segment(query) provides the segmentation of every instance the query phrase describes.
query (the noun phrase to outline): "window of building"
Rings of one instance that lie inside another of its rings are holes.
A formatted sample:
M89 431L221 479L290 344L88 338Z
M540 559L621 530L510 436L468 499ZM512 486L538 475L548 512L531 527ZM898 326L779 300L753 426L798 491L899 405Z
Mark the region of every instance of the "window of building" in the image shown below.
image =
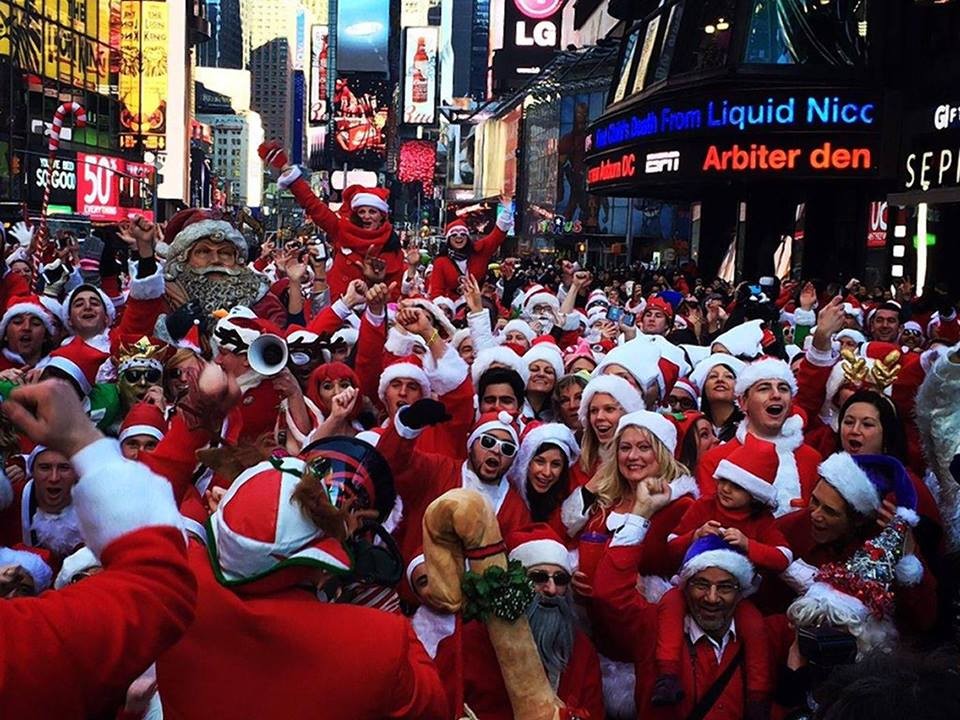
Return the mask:
M675 58L676 64L675 72L687 72L704 71L723 67L727 61L734 35L734 21L737 0L703 0L687 4L684 38L679 55Z
M804 0L753 0L750 25L743 61L752 64L799 64L858 67L866 64L869 35L868 15L871 4L870 0L859 0L855 2L808 2Z

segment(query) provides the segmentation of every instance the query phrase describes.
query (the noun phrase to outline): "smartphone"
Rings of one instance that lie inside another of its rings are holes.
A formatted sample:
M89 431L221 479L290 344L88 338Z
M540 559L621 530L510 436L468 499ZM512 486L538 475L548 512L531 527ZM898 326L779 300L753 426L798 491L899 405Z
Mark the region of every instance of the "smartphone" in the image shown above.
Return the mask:
M613 322L619 322L624 313L623 309L618 307L610 307L606 314L607 319Z
M624 326L631 327L635 326L636 317L635 313L625 312L622 316L621 322Z

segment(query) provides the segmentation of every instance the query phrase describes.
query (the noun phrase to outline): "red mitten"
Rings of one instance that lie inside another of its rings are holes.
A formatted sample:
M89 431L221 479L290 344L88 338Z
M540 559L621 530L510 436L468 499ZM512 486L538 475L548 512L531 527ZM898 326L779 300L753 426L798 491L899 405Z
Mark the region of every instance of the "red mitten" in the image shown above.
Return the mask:
M280 141L275 140L262 143L258 148L258 153L261 159L268 165L280 171L289 165L289 160L284 148Z

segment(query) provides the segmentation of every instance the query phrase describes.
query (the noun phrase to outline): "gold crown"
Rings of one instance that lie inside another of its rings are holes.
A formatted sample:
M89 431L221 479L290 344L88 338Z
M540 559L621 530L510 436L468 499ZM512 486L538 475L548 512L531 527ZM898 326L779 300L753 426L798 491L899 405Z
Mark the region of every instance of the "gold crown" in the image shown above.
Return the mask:
M160 345L154 345L147 336L144 336L131 345L121 344L119 349L118 358L118 362L121 367L130 364L154 364L162 365L164 348Z

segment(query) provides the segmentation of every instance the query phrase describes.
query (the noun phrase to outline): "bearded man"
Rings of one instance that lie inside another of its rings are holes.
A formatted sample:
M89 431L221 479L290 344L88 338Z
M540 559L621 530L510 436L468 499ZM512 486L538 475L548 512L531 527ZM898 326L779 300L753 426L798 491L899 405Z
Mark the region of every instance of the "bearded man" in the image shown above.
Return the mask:
M589 639L577 626L570 584L572 569L568 553L556 534L547 524L537 523L508 535L509 558L523 564L535 590L535 597L527 611L528 621L549 681L559 697L568 707L578 709L591 718L605 718L599 658ZM464 680L464 702L479 718L509 720L514 715L495 653L484 624L472 622L463 626Z
M255 314L284 328L287 323L286 311L278 298L269 292L270 283L267 277L246 266L249 248L243 235L227 221L220 219L209 210L189 209L178 213L169 221L165 233L165 241L168 245L167 261L164 267L164 277L166 281L166 298L170 308L174 310L193 300L197 301L208 315L220 310L229 310L237 305L252 308Z

